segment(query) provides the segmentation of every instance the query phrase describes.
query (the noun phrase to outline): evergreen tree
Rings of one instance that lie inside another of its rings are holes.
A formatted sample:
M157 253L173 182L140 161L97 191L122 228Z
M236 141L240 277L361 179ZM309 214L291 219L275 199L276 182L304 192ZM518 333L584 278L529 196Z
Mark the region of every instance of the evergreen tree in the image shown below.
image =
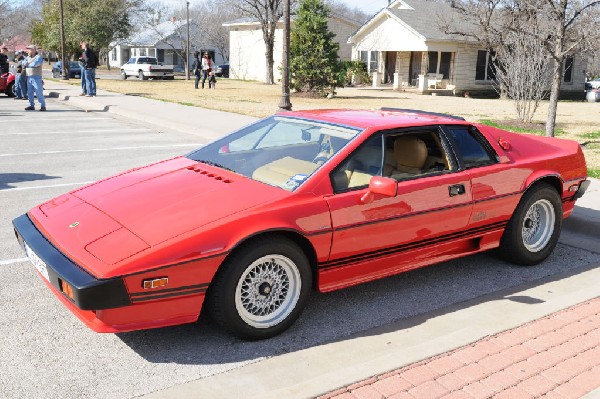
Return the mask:
M332 94L340 79L340 70L341 66L337 55L339 46L334 40L334 34L328 28L329 10L322 0L301 0L297 12L297 16L294 22L290 38L290 58L291 86L294 90L315 95L325 95L330 90Z

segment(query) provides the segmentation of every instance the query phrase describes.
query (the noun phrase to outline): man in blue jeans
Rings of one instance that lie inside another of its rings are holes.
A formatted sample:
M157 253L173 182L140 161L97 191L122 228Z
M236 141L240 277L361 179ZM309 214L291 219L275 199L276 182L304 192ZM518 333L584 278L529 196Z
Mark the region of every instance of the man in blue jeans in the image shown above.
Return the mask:
M46 105L43 93L42 72L43 59L37 52L35 44L27 47L28 55L27 59L23 62L23 66L26 68L27 84L27 91L29 103L29 106L24 109L27 111L35 110L34 103L34 92L41 106L40 111L46 111Z
M95 78L96 66L98 65L98 61L95 53L89 46L87 42L81 42L81 49L83 50L81 58L85 68L81 78L85 78L87 96L89 97L96 96L96 85Z

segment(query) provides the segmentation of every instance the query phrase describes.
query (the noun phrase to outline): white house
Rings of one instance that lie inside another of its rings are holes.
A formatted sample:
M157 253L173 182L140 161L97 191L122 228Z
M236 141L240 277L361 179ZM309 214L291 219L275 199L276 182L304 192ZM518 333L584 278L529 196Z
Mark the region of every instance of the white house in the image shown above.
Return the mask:
M154 27L142 31L121 42L111 44L111 49L109 53L109 60L110 66L118 68L129 60L130 57L148 56L157 58L160 63L170 65L174 65L176 71L184 71L184 61L181 56L185 51L187 39L187 22L173 18L170 20L162 23ZM209 52L216 64L222 64L224 61L214 48L199 47L193 40L190 44L190 65L192 64L194 51ZM194 31L195 27L193 23L190 23L190 37L195 38Z
M266 77L265 45L260 22L252 18L243 18L222 24L230 29L230 49L229 54L230 76L238 79L249 80L265 81ZM340 45L338 56L343 60L350 60L352 56L352 46L347 41L348 37L360 27L360 23L348 20L340 16L331 14L328 23L329 30L335 34L335 39ZM281 69L283 46L283 24L281 20L277 25L275 33L274 52L274 76L275 80L281 79ZM293 27L293 17L291 22Z
M474 41L454 37L443 32L440 27L440 21L458 14L449 3L425 0L396 0L374 16L352 35L348 41L353 47L353 59L365 62L372 76L374 85L391 84L395 88L412 87L423 94L436 90L444 90L456 93L493 91L494 70L489 53ZM564 78L562 91L581 92L584 88L586 59L582 57L571 57L566 61Z

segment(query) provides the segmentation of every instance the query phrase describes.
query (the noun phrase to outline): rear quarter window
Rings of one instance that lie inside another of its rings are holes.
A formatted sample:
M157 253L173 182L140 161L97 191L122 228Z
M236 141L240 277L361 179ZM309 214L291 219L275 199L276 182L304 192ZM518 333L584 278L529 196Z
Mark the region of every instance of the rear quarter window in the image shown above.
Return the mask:
M462 168L466 169L481 166L492 164L497 162L497 156L485 138L474 127L468 126L450 126L445 128L449 135Z

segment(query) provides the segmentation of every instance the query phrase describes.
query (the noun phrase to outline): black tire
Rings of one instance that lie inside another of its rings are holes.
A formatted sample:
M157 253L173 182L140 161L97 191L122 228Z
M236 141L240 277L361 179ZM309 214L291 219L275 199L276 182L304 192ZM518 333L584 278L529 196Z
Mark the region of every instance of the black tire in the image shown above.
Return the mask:
M122 80L126 80L127 79L127 75L125 71L121 71L120 76Z
M8 97L14 97L16 96L15 89L15 85L14 81L10 83L9 83L6 89L6 93Z
M561 197L555 188L545 183L538 183L526 191L518 205L507 226L501 240L499 253L506 260L517 265L528 266L536 265L546 259L552 252L557 244L561 229L563 215Z
M208 308L213 318L225 329L234 335L245 340L257 340L269 338L281 333L291 326L301 313L311 290L312 278L311 269L305 254L296 244L286 238L270 238L257 240L237 250L221 266L212 282L207 295Z
M141 80L147 80L148 78L144 76L143 72L141 71L139 71L138 74L138 79Z

